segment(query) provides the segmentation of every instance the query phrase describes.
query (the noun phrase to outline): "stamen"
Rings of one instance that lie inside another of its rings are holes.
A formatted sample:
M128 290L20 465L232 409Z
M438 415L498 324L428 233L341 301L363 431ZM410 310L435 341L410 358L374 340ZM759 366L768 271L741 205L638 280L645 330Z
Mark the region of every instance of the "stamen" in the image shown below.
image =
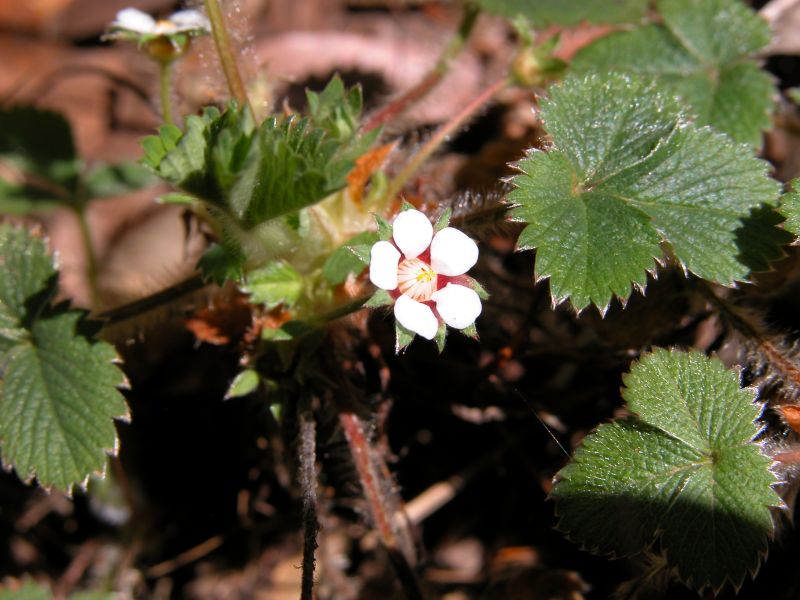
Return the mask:
M417 258L402 260L398 266L398 287L401 293L406 295L419 302L423 302L429 300L437 288L437 273L425 262Z

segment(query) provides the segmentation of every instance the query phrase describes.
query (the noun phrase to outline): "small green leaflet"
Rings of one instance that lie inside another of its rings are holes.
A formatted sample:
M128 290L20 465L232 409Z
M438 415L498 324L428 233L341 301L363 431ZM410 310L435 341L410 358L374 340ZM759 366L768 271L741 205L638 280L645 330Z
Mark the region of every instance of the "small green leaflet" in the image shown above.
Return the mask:
M797 191L800 189L800 179L795 179L790 182L791 190L785 193L781 198L781 203L780 212L786 219L784 225L785 229L794 234L795 236L800 235L800 192Z
M530 20L535 27L542 28L552 25L574 25L584 21L596 23L621 23L637 21L644 16L648 8L649 0L477 0L477 4L487 12L511 18L521 15Z
M287 263L280 261L275 261L265 267L251 271L246 276L246 280L242 288L244 292L250 294L250 301L255 304L263 304L269 308L282 304L290 308L301 296L304 285L304 281L301 275Z
M735 141L761 146L762 132L771 126L771 114L776 93L771 76L759 67L753 56L769 42L771 36L767 23L739 0L662 0L657 4L663 16L663 24L650 24L604 37L586 47L577 54L572 65L573 72L580 74L593 70L624 72L652 80L662 88L679 96L687 102L699 125L708 125L731 136Z
M707 280L727 285L747 278L755 257L743 255L742 240L763 233L764 227L748 227L748 218L763 206L775 206L779 185L767 176L768 164L751 156L724 135L685 122L675 100L660 94L654 85L625 75L569 77L562 85L551 88L551 97L542 103L542 118L554 144L548 153L534 150L516 166L523 172L512 179L516 189L509 195L515 219L529 223L518 239L519 249L536 249L536 277L550 278L550 290L555 304L569 298L578 311L593 303L604 311L614 294L626 300L633 285L644 287L647 273L662 256L661 242L668 242L675 256L685 269ZM748 251L771 245L749 241Z
M224 397L225 400L245 396L253 392L258 388L260 381L260 376L256 370L252 369L245 369L238 374L231 383Z
M737 374L726 369L722 363L701 353L659 350L642 358L625 378L624 398L635 415L603 426L585 438L569 464L559 472L551 495L560 518L558 526L571 540L596 553L624 556L640 553L657 541L669 564L676 568L681 579L699 591L708 586L718 591L727 581L738 587L746 575L755 573L774 527L769 508L783 505L773 487L777 479L770 470L771 461L753 440L760 431L755 422L764 407L754 403L754 392L740 388Z
M64 303L54 306L50 303L57 286L57 273L42 241L24 230L0 226L0 336L0 361L3 365L0 393L0 440L3 458L23 478L36 477L40 485L68 491L76 484L83 484L92 473L104 471L107 453L116 449L117 439L113 419L127 417L127 406L117 388L125 383L124 375L115 364L117 357L112 346L92 339L82 311L69 310Z
M323 274L330 284L337 285L343 283L351 273L356 274L360 273L370 263L370 253L372 246L380 239L376 232L362 232L349 240L342 246L333 251L323 266Z

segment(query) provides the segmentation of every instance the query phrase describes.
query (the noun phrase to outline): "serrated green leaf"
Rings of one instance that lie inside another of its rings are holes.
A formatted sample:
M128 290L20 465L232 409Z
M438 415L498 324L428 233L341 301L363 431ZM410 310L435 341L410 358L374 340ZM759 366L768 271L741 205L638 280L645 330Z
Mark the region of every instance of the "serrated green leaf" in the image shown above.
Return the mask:
M516 205L511 215L529 224L519 237L519 249L536 248L536 276L550 278L551 293L556 303L568 298L578 310L592 303L604 309L614 295L627 299L632 285L645 286L647 272L662 255L660 243L666 241L685 268L700 277L727 285L746 278L750 268L739 242L751 211L776 202L778 185L766 175L768 166L719 133L684 122L674 100L662 95L651 85L623 75L574 77L551 89L551 98L542 104L542 117L555 147L548 153L535 151L517 165L523 173L512 179L517 188L508 197Z
M333 251L323 266L323 275L332 285L342 284L351 273L358 274L369 264L371 247L379 240L378 234L374 232L363 232L348 240L345 244Z
M117 196L132 192L154 184L158 181L149 170L137 163L129 162L123 162L114 164L97 166L85 176L85 185L87 194L91 198L101 198Z
M738 0L661 0L658 6L664 18L663 24L650 24L630 30L613 33L583 48L574 59L571 69L579 74L592 70L624 72L652 80L664 90L676 94L687 102L699 125L709 125L738 141L756 146L761 144L762 132L771 126L771 114L776 93L771 77L759 67L752 57L771 40L767 23Z
M54 307L48 303L57 285L55 269L42 241L21 230L6 226L0 228L0 256L4 262L0 274L0 350L3 354L2 384L0 388L0 434L4 460L15 468L22 478L36 477L41 485L69 491L73 485L85 481L91 473L103 471L107 452L116 449L116 432L113 419L127 416L127 409L123 398L116 388L124 383L124 376L114 363L117 358L112 345L90 339L83 311L71 311L63 304Z
M800 235L800 191L800 179L795 179L790 182L791 190L782 195L780 205L780 212L785 218L784 228L795 235Z
M639 21L647 11L650 0L477 0L477 4L490 13L511 18L521 15L530 20L535 27L544 28L550 25L574 25L584 21L596 23L621 23Z
M231 383L225 395L224 400L245 396L253 392L258 388L260 381L260 375L253 369L246 369L237 374Z
M242 290L250 295L250 301L256 304L263 304L269 308L275 307L280 304L290 307L299 299L304 287L304 281L302 277L292 266L282 261L276 261L263 268L248 272Z
M721 362L696 352L657 350L641 359L624 379L624 398L638 418L627 418L602 426L584 439L570 464L559 472L552 494L560 518L558 527L583 546L598 553L625 556L639 553L658 540L670 566L676 567L681 578L697 589L709 586L718 591L728 580L738 587L747 573L755 573L774 527L769 507L781 506L781 499L772 487L777 481L770 469L771 463L753 440L760 431L755 422L762 410L750 389L740 389L737 374L727 370Z
M336 73L331 79L322 92L318 93L311 91L306 92L309 109L309 116L314 124L328 132L332 138L344 144L355 136L359 126L359 118L363 105L361 86L357 85L347 90L340 76Z
M244 259L240 253L231 250L224 245L220 244L212 244L206 250L198 262L197 267L201 272L204 280L213 282L221 285L228 281L238 281L243 277Z

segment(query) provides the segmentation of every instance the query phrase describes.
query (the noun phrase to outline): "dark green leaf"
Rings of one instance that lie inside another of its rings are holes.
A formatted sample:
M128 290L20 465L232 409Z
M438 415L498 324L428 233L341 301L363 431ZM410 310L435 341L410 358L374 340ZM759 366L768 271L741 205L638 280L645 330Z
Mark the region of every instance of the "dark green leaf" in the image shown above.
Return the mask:
M586 47L575 57L572 67L575 72L582 73L592 70L625 72L655 81L658 86L685 99L700 125L709 125L738 141L760 146L762 132L770 126L775 90L770 76L759 68L752 56L770 41L769 25L739 0L660 0L659 7L664 17L664 25L651 24L626 31L621 31L600 39Z
M697 589L709 586L718 591L728 580L738 587L747 573L755 573L774 527L769 507L781 506L781 499L772 488L777 480L770 470L771 463L753 440L760 430L755 423L763 407L753 403L753 391L740 389L737 375L725 369L721 362L699 353L658 350L637 363L625 379L624 397L638 418L628 418L603 426L585 438L570 464L559 472L552 494L560 519L558 527L586 548L599 553L623 556L639 553L658 540L669 564L676 567L681 578Z
M4 225L0 230L0 256L4 262L0 274L0 350L3 354L2 386L0 390L0 438L3 444L3 458L23 478L36 477L41 485L69 491L73 485L85 482L91 473L104 471L107 453L116 449L117 441L113 419L128 415L125 402L116 388L124 383L124 376L115 364L117 357L112 345L92 340L82 311L70 311L64 304L53 307L48 303L57 285L55 269L42 241L21 230Z
M551 89L551 98L542 104L542 117L555 145L549 153L535 151L517 165L523 173L512 180L517 187L508 198L517 205L512 214L517 219L529 223L518 240L520 249L537 248L536 276L549 278L554 301L569 299L578 310L592 303L605 309L613 294L626 299L633 284L644 287L647 273L662 256L660 242L667 241L683 267L703 278L727 285L748 277L753 252L738 246L751 213L764 205L774 205L777 199L777 183L767 177L767 164L754 158L723 135L685 123L674 101L660 94L653 86L622 75L574 77Z

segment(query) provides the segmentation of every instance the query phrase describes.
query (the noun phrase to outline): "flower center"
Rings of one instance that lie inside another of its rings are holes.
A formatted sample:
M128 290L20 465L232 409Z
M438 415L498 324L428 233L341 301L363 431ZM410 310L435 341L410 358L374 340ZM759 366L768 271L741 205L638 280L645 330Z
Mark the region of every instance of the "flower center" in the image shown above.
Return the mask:
M432 269L430 265L418 258L405 259L400 262L398 266L398 287L401 293L410 297L419 302L430 300L431 296L437 289L437 273Z

